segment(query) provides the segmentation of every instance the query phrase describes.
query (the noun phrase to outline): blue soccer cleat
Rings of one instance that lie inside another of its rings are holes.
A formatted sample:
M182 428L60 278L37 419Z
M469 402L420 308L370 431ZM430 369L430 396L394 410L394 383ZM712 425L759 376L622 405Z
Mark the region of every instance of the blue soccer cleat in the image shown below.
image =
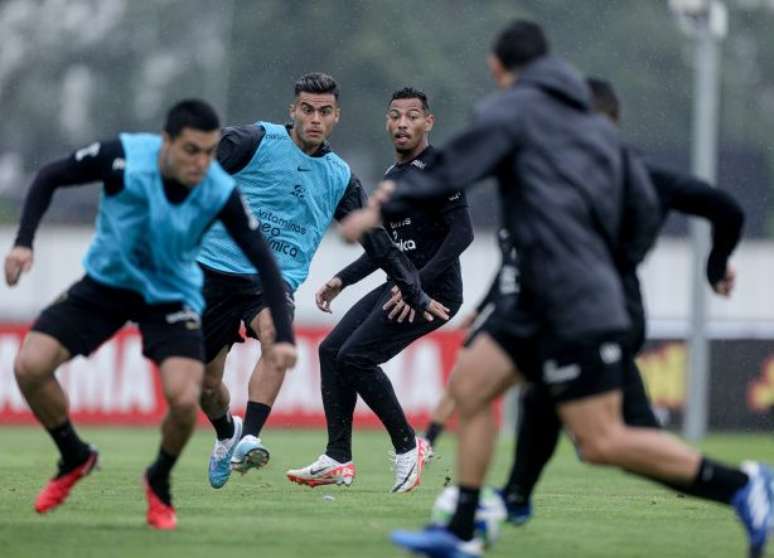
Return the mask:
M761 464L753 462L744 462L741 468L749 477L748 483L735 494L731 502L748 535L749 545L749 558L757 558L763 555L767 539L774 524L774 474L771 469Z
M231 469L239 472L243 474L252 468L259 469L263 467L269 462L270 454L267 448L262 444L260 439L252 435L246 435L237 443L230 461Z
M509 500L507 493L503 489L497 492L501 497L505 505L507 512L506 522L515 526L521 526L527 523L533 516L533 510L531 500L527 500L526 504L519 504Z
M211 486L216 489L222 488L228 480L231 474L231 459L242 434L242 418L233 415L234 432L233 436L226 440L216 440L214 447L209 459L208 474L209 481Z
M393 543L411 552L433 558L480 558L483 554L483 546L480 540L474 539L470 541L464 541L460 539L446 528L436 526L432 526L420 531L407 531L403 530L393 531L391 538Z

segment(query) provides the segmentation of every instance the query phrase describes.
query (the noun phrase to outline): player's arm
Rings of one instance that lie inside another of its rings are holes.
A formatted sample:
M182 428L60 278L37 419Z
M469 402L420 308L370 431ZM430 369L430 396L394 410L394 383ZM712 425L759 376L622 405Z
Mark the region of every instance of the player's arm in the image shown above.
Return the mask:
M5 261L5 274L7 285L12 286L18 282L21 273L29 270L33 262L33 245L36 232L41 221L50 204L55 191L59 188L98 182L104 182L106 195L114 195L123 189L123 168L124 155L123 148L119 140L94 143L75 152L69 156L46 165L38 171L29 189L24 201L21 219L14 244Z
M402 212L412 205L447 196L466 189L472 186L482 179L494 174L501 161L520 146L522 119L519 112L514 112L513 105L501 98L497 98L483 106L478 112L471 126L453 138L441 149L437 152L431 165L425 171L415 171L406 173L387 202L381 208L384 216Z
M713 187L704 181L692 176L663 169L651 168L650 173L654 184L669 208L682 213L707 219L712 225L712 247L707 261L706 272L708 282L718 294L729 295L734 281L734 273L729 264L729 259L740 240L744 223L744 211L736 200L727 192Z
M374 228L362 236L359 240L369 257L385 271L398 288L403 299L412 307L443 319L448 319L448 309L432 299L422 290L419 273L411 262L393 243L385 229L379 226ZM333 217L340 222L353 212L366 208L368 204L368 198L362 186L357 178L353 176L344 195L339 203Z
M219 213L218 218L222 223L229 234L261 276L263 286L276 331L276 342L294 344L294 338L287 306L285 289L281 274L270 249L258 227L258 222L249 212L242 200L237 189L234 190Z
M347 240L354 240L382 220L403 213L411 207L467 189L482 179L494 175L500 163L520 147L522 135L523 119L520 107L501 97L484 106L478 113L473 124L446 144L435 156L431 165L425 171L411 171L405 174L397 184L389 180L382 182L368 208L353 214L341 227L341 233Z
M462 253L473 241L473 228L467 204L463 193L459 192L452 195L448 200L441 214L448 231L440 247L420 271L421 285L429 285L453 265Z
M372 260L367 253L363 253L360 257L334 275L340 278L343 287L349 286L358 282L365 278L378 269L379 265Z
M323 312L332 313L331 306L332 301L340 294L343 289L363 279L380 267L369 257L367 253L363 253L360 257L338 272L321 287L315 292L315 301L318 308Z
M217 149L216 159L226 172L233 175L245 168L255 154L265 134L263 126L249 125L225 128Z

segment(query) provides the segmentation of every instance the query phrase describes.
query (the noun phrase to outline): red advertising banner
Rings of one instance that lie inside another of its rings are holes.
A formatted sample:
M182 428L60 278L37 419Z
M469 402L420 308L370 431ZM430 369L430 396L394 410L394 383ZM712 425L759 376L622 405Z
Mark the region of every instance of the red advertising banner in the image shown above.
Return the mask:
M58 370L57 375L69 397L72 417L77 423L100 425L157 425L166 411L156 367L141 355L141 339L136 329L125 328L88 358L78 357ZM414 425L424 425L439 398L455 360L462 336L458 331L440 331L420 339L382 367L390 378L409 419ZM330 329L298 327L296 331L299 359L296 367L287 374L283 387L272 411L269 424L278 427L321 427L325 425L320 392L320 378L317 348ZM13 362L28 326L16 324L0 324L0 425L28 424L35 422L16 385L13 370ZM247 397L247 381L260 354L259 344L253 340L234 346L227 361L224 379L231 392L232 410L239 414L245 408ZM360 400L356 409L356 426L377 427L380 422Z

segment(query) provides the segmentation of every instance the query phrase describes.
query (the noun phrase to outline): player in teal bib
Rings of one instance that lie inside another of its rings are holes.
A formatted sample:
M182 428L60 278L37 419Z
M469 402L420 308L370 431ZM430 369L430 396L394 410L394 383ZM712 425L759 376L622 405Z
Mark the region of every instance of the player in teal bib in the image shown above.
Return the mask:
M68 417L67 399L53 372L75 355L89 355L128 321L136 322L143 337L143 354L157 363L168 409L162 430L162 442L156 461L144 472L148 525L158 529L175 529L176 519L169 486L170 473L194 427L204 368L200 315L203 310L202 273L196 261L202 238L213 222L220 221L246 256L245 261L264 276L268 302L276 325L277 342L273 354L278 366L290 366L295 360L292 331L284 302L283 283L269 247L257 230L258 224L242 203L233 179L213 160L220 136L219 121L213 109L203 101L189 100L177 104L169 112L163 134L121 134L118 139L93 144L42 168L27 195L16 241L5 262L6 281L12 287L32 264L34 234L56 188L100 181L104 184L99 206L95 236L84 261L86 275L43 312L34 323L14 364L20 390L34 413L50 433L61 454L58 472L37 496L35 511L45 513L63 503L76 483L92 471L98 461L98 451L80 439Z
M260 121L254 124L227 129L218 148L218 161L236 180L247 204L261 222L260 228L275 255L287 287L288 308L293 309L292 294L305 279L313 256L330 223L367 204L367 195L345 162L332 151L326 141L339 119L338 87L333 77L315 73L303 76L296 84L290 111L291 124L287 126ZM209 481L215 489L227 483L233 468L240 471L261 467L268 462L269 453L258 437L281 387L286 369L272 365L267 358L272 352L271 335L272 325L264 308L263 277L253 272L220 228L214 227L206 237L199 259L205 275L204 293L207 308L203 317L207 366L201 406L216 430L217 439L209 461ZM432 316L448 319L447 309L431 299L422 291L417 270L392 242L383 228L376 228L362 242L370 257L386 271L409 305ZM248 402L244 421L229 414L230 395L222 380L226 356L233 343L243 341L239 331L243 323L248 335L262 341L262 354L249 382Z

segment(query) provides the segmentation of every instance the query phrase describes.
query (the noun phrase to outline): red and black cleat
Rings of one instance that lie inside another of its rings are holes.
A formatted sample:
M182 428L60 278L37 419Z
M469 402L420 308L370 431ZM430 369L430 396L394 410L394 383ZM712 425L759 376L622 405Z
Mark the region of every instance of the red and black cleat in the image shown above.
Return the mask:
M147 478L147 475L143 475L143 482L148 506L146 519L149 526L159 530L172 530L176 529L177 523L176 512L173 506L162 501L152 488Z
M35 508L36 512L43 514L55 508L64 502L68 497L70 492L77 482L89 474L92 470L98 466L99 454L95 447L90 447L89 455L84 462L67 473L61 474L50 480L37 496L35 503Z

